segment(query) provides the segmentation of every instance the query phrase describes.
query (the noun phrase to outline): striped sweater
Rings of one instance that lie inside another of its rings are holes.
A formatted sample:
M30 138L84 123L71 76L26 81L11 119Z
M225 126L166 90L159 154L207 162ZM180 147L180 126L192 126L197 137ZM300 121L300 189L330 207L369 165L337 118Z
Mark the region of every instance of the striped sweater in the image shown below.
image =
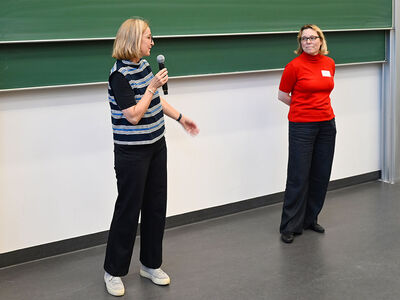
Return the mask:
M114 143L121 145L135 145L152 144L163 137L165 129L163 112L158 90L156 91L146 112L137 125L131 124L124 116L114 97L114 93L109 83L108 88L108 97L111 110L111 116L113 132ZM128 81L135 95L136 104L140 101L145 92L147 87L154 76L152 73L150 65L146 60L142 59L139 63L135 63L125 60L117 60L112 68L110 72L110 76L115 72L120 72Z

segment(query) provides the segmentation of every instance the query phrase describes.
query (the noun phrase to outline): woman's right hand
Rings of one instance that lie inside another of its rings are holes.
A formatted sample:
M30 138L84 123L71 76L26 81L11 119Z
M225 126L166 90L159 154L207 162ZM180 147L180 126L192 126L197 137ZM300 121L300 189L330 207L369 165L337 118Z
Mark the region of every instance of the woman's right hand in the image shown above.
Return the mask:
M150 88L158 89L159 88L165 84L168 80L168 72L166 68L164 68L154 75L154 77L151 81L149 85Z

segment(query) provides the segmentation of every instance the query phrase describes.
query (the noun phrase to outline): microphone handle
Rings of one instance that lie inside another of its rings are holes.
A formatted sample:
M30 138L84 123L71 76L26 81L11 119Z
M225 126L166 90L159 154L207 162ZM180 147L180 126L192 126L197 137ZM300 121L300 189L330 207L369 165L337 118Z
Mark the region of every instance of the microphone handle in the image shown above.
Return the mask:
M168 86L166 82L162 87L164 95L168 95ZM164 63L158 63L159 65L159 70L161 70L165 68L165 67Z

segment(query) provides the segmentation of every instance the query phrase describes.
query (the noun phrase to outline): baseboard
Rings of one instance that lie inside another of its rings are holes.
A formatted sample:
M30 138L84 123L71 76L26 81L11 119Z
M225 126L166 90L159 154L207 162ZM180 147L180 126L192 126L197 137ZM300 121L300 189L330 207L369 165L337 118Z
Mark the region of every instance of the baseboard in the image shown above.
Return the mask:
M345 178L336 180L330 182L328 187L328 191L346 187L367 182L379 180L381 177L381 172L380 170L378 171L372 172L359 175Z
M101 232L63 240L31 247L0 254L0 268L45 258L70 252L84 249L92 247L106 243L108 235L108 231Z
M79 250L101 245L106 243L108 235L108 231L96 233L45 244L0 254L0 268L27 262ZM281 202L283 201L283 192L267 195L237 202L187 213L179 215L168 217L166 221L166 228L171 228L231 214ZM381 175L381 171L376 171L368 173L337 180L331 181L327 190L333 190L380 179Z

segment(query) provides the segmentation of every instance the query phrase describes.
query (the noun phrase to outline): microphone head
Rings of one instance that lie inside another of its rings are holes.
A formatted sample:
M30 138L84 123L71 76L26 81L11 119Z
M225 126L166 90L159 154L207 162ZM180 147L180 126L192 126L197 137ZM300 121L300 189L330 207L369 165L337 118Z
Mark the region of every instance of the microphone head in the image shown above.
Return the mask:
M165 57L164 56L160 54L160 55L157 56L157 62L160 63L165 63Z

